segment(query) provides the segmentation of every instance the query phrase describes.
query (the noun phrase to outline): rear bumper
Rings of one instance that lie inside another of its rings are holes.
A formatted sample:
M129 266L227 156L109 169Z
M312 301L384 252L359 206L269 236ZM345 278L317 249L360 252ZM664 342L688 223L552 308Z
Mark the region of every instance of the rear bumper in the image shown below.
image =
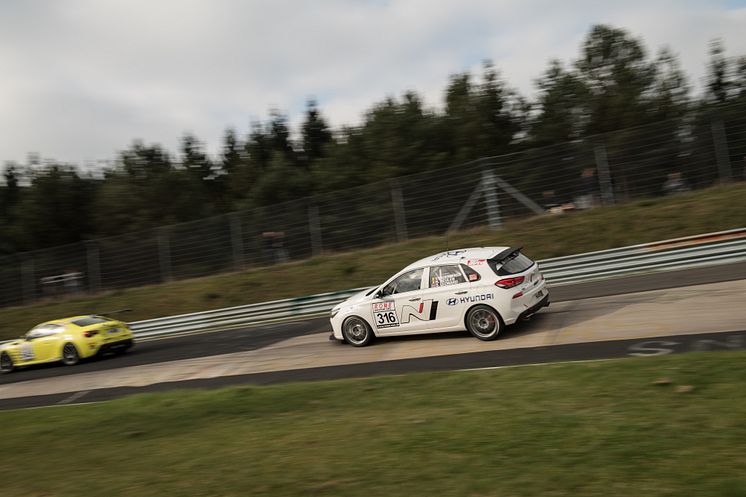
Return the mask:
M540 301L533 306L529 308L524 311L518 316L517 321L525 320L529 318L534 314L540 310L541 308L546 307L550 305L549 294L547 293Z
M104 354L110 352L122 352L130 348L134 345L134 339L127 339L119 341L103 344L98 351L98 354Z

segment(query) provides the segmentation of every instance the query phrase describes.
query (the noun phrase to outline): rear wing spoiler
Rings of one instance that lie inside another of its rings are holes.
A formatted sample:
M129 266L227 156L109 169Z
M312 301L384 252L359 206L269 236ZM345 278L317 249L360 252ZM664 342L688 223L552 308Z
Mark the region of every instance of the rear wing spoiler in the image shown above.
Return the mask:
M523 247L512 247L502 251L492 258L487 260L488 265L493 271L496 275L501 276L508 273L503 271L497 266L500 266L505 263L505 262L514 258L519 254ZM536 264L535 262L532 264Z
M132 312L132 309L119 309L121 310L116 310L108 312L100 313L94 315L103 316L107 316L124 313L128 312Z
M499 253L495 256L490 259L491 261L495 261L496 263L500 263L512 257L522 250L523 247L511 247Z

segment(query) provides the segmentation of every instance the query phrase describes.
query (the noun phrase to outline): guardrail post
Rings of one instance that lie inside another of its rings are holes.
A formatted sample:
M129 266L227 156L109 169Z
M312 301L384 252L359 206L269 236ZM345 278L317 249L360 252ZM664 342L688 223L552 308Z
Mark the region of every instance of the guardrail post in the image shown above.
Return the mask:
M499 208L499 200L496 182L494 172L490 169L484 169L482 172L482 190L484 195L487 211L489 229L497 229L501 227L501 222Z
M23 258L21 264L22 280L23 302L26 303L31 303L35 301L36 297L35 264L34 265L33 255L29 254Z
M718 116L716 116L711 123L711 129L720 179L723 183L732 180L732 173L730 164L727 140L725 133L723 120Z
M89 287L89 291L92 293L98 293L101 289L100 258L99 246L95 240L89 240L84 242L86 250L87 266L87 271Z
M308 209L309 223L309 228L311 239L312 255L316 256L320 255L322 251L322 240L318 206L315 204L311 204Z
M157 232L158 252L161 277L161 281L170 281L172 278L171 257L170 250L170 242L169 238L168 227L158 228Z
M602 201L604 205L613 205L615 202L607 156L605 144L601 144L594 147L594 152L596 164L598 172L599 185Z
M244 269L243 233L242 231L241 220L239 213L235 212L228 215L230 230L232 250L233 260L236 270L240 270Z
M389 181L391 192L397 241L406 241L408 237L404 205L402 190L398 182L394 179Z

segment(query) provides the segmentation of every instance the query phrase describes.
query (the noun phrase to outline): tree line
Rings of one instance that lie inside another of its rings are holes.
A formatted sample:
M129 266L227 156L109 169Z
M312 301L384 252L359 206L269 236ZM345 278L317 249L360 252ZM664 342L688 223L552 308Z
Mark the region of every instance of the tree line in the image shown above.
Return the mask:
M414 90L376 103L365 112L361 124L332 130L315 101L309 101L298 133L292 134L286 114L273 110L266 122L254 123L245 135L233 129L226 129L219 157L209 157L202 142L192 134L183 135L178 153L172 154L159 145L137 140L120 153L115 163L100 176L82 173L77 166L31 157L25 165L7 161L0 187L0 254L26 251L181 222L280 202L408 174L436 169L477 159L577 140L606 133L662 122L673 138L683 125L697 126L719 111L742 117L746 106L746 57L727 57L722 42L711 42L705 91L697 99L691 96L691 87L674 54L665 47L652 55L641 41L621 28L596 24L582 42L579 58L568 63L553 59L536 81L537 97L530 101L513 89L491 63L485 62L480 74L465 72L452 75L445 88L443 109L428 109ZM526 171L536 177L551 175L551 170Z

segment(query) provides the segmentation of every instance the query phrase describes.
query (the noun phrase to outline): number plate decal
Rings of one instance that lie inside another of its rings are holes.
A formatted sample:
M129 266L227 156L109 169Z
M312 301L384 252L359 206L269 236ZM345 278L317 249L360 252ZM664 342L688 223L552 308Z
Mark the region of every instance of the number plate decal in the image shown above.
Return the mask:
M32 344L28 343L23 343L20 349L21 360L25 362L33 361L35 357L33 348Z
M372 307L374 322L377 328L399 327L399 322L395 309L395 302L381 302L379 303L373 303Z

